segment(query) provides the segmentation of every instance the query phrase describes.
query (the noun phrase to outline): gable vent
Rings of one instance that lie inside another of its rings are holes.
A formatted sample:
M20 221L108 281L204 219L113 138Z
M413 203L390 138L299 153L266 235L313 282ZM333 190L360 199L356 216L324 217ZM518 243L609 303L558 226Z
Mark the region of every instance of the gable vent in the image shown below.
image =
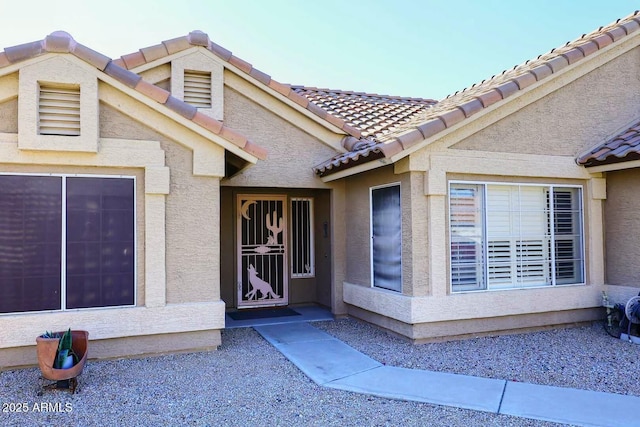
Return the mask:
M211 91L211 73L207 72L191 71L184 70L184 102L185 102L198 108L211 108L212 104Z
M80 87L60 87L54 86L40 85L39 102L39 134L44 135L53 135L76 136L80 135Z

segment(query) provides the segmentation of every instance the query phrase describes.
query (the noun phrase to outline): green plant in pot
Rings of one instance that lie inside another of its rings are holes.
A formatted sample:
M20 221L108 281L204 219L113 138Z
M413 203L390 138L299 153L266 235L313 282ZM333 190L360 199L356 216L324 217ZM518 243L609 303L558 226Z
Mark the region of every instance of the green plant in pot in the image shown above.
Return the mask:
M72 345L72 334L69 328L61 337L59 333L46 332L40 337L45 338L59 338L57 353L54 361L53 368L58 369L68 369L74 366L78 361L78 357L73 350Z
M55 383L44 386L43 389L66 389L74 393L77 385L77 381L76 377L81 374L86 363L88 355L89 337L88 331L82 330L72 330L70 329L65 332L47 332L36 337L36 349L38 364L43 378L47 380L55 381Z

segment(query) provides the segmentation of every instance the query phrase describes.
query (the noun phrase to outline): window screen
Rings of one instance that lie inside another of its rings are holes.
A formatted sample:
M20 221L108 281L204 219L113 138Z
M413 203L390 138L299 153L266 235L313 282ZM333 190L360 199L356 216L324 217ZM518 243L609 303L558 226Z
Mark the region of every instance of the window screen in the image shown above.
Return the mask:
M129 305L134 304L134 222L133 199L134 195L133 180L127 179L83 178L67 178L67 258L66 271L67 293L67 308L78 308Z
M0 175L0 313L51 310L61 309L61 270L60 266L62 241L62 179L58 177L16 176Z
M385 187L371 189L371 203L372 273L374 286L401 292L401 264L402 254L400 185L393 185Z

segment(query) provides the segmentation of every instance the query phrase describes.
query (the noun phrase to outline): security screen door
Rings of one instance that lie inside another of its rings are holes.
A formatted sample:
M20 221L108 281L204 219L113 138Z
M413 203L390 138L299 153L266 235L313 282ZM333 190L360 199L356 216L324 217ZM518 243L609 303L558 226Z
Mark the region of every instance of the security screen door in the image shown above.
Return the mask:
M238 308L258 307L263 306L286 305L288 301L287 234L286 196L280 195L237 195L237 236L238 240L237 275Z

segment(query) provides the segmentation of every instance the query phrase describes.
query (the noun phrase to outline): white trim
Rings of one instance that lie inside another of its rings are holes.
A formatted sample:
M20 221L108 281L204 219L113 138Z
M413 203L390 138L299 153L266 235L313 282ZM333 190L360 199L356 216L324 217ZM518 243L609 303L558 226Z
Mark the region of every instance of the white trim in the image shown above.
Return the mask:
M90 174L41 173L4 172L0 172L0 176L22 176L45 177L61 177L61 261L60 298L61 308L56 310L47 310L15 312L0 313L0 316L42 313L71 312L89 310L97 310L115 308L128 308L137 306L137 264L138 258L137 241L137 177L130 175ZM134 292L133 305L125 305L97 307L75 308L70 309L66 308L66 246L67 242L66 233L67 230L66 199L67 178L129 179L133 181L133 245L134 249L133 260L133 290Z
M402 217L403 211L401 181L390 183L369 187L369 232L370 278L370 288L383 289L391 292L402 293L404 287L403 278L403 258L402 254L403 250L402 228ZM400 289L396 290L375 286L374 279L373 243L373 191L376 190L391 187L398 187L400 195L400 233L401 237L400 248L401 259L400 264Z

